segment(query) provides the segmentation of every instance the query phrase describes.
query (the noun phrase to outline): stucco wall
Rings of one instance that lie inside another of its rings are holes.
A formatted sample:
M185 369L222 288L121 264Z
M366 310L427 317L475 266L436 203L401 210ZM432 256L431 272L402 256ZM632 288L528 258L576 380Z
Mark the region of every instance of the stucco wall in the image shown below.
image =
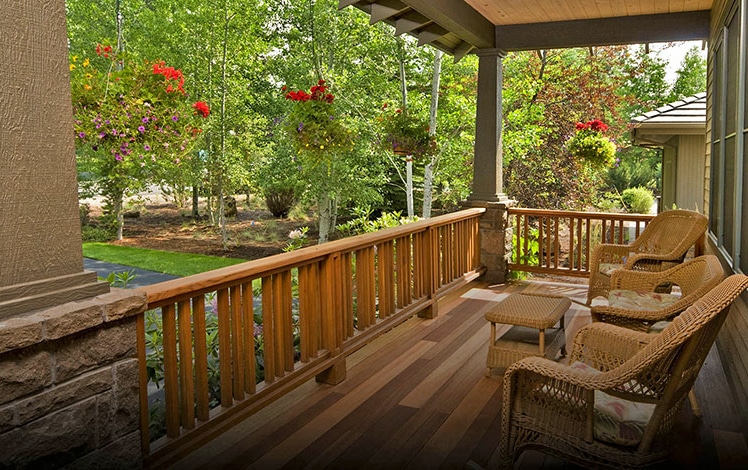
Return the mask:
M77 188L67 50L67 38L64 0L2 0L0 21L0 149L0 288L26 282L78 273L83 270L77 202Z

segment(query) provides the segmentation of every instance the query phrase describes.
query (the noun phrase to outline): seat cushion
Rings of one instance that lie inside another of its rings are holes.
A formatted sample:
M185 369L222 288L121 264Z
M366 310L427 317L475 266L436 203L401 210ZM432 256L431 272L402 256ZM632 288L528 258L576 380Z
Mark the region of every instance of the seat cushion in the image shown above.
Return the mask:
M680 295L652 292L642 292L616 289L610 291L608 298L608 304L612 307L628 310L644 310L651 311L660 310L669 306L680 300Z
M594 426L593 430L595 439L613 444L627 446L634 446L638 445L655 408L655 404L638 403L615 397L598 390L594 392L595 401L594 408ZM576 362L571 363L570 367L592 373L601 373L587 364Z
M610 276L614 270L623 268L625 264L613 263L600 263L598 266L598 271L603 274Z

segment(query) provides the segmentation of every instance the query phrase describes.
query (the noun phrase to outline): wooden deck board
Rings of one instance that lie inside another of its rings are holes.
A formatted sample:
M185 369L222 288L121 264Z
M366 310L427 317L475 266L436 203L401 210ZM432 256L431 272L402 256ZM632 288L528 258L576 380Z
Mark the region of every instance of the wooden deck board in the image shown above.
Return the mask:
M494 370L490 377L484 377L489 328L484 316L494 300L504 298L507 292L532 291L571 296L583 302L587 286L527 282L500 286L473 283L459 295L442 300L439 305L439 316L432 320L412 318L348 357L348 378L337 386L309 382L172 465L173 469L206 468L255 468L400 469L442 468L446 469L495 468L501 422L502 370ZM744 468L748 460L748 446L728 390L719 355L714 347L694 387L704 416L701 420L692 417L689 406L684 407L677 431L682 444L676 456L664 468L674 464L685 468ZM578 468L562 460L534 451L523 453L518 468ZM588 309L574 304L566 316L567 344L579 329L590 321Z

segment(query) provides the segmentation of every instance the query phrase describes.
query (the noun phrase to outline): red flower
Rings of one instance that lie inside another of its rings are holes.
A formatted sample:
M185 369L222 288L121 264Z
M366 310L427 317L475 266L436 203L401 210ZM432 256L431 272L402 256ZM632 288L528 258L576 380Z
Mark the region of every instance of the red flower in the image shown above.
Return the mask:
M196 110L198 114L202 115L203 118L207 118L209 116L210 112L209 107L205 102L199 101L195 103L194 103L192 107Z

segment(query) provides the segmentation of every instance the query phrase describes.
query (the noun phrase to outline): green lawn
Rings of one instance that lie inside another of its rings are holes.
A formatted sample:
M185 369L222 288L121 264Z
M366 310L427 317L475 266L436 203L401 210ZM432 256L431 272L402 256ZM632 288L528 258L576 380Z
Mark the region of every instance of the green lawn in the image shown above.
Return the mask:
M100 260L178 276L186 276L216 269L241 263L247 260L227 258L186 253L170 252L164 251L112 245L104 243L91 242L83 244L83 253L84 257Z

